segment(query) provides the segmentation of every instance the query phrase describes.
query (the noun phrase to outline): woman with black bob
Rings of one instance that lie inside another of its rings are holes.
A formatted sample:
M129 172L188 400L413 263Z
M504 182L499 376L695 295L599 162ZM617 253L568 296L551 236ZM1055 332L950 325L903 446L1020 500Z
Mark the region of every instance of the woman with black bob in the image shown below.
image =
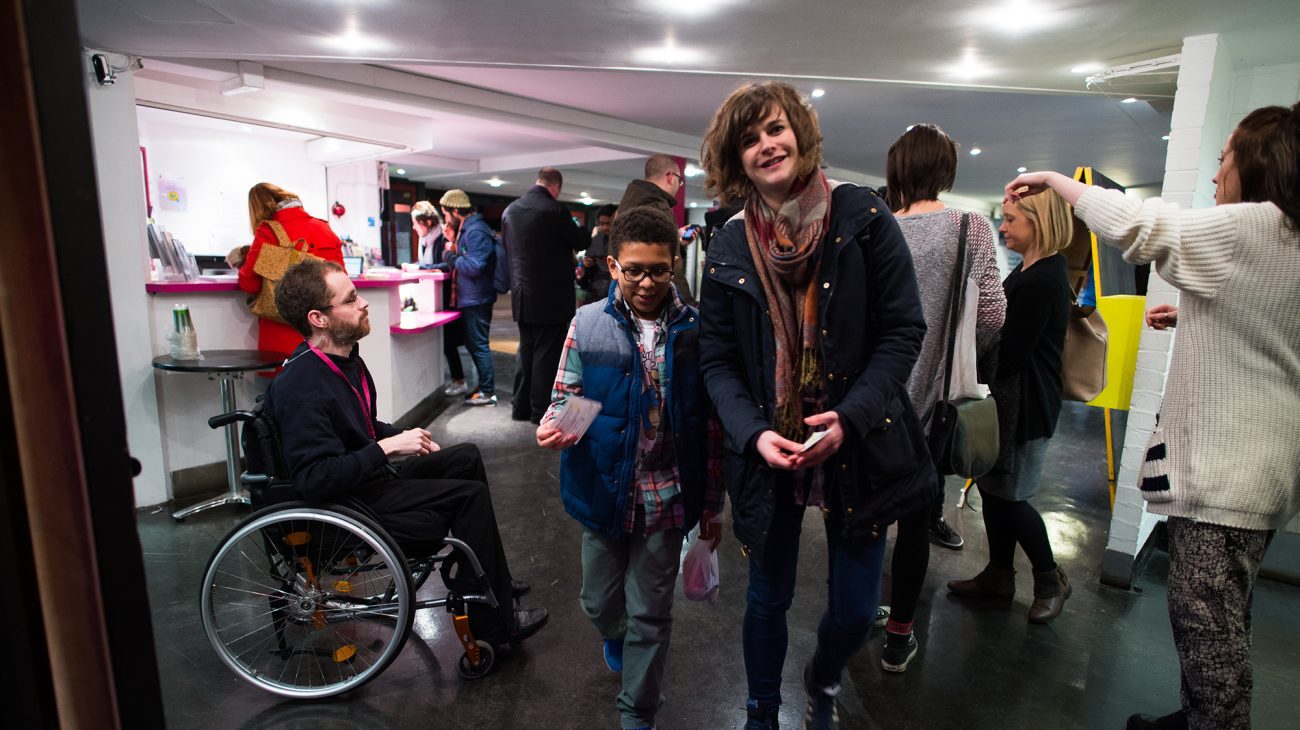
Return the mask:
M1294 438L1300 431L1300 251L1300 105L1260 107L1246 116L1224 143L1216 176L1213 209L1185 209L1156 197L1138 202L1116 191L1086 186L1056 172L1026 172L1007 185L1008 200L1025 202L1057 193L1075 205L1075 212L1103 242L1121 249L1131 264L1153 263L1160 276L1180 290L1179 308L1162 313L1161 323L1177 323L1178 330L1156 427L1149 438L1138 486L1150 512L1166 515L1169 544L1168 608L1181 670L1181 709L1162 718L1134 714L1126 725L1132 730L1148 728L1242 729L1251 727L1251 599L1260 564L1276 530L1286 526L1300 510L1300 453Z
M978 303L975 314L979 356L990 355L1006 315L1006 298L1000 281L992 225L983 215L947 208L938 195L952 188L957 172L957 143L936 125L924 123L911 126L888 150L886 169L887 188L886 201L896 218L915 263L927 330L918 360L907 383L907 393L926 430L932 429L933 408L943 397L947 368L954 276L960 245L966 245L960 280L972 279L967 286L978 288ZM913 632L913 620L927 572L930 542L953 549L961 549L965 541L943 519L943 486L932 504L914 514L900 517L892 560L892 606L886 617L882 669L896 673L905 671L920 648ZM963 217L967 223L963 240Z
M801 527L806 507L821 509L827 527L829 600L818 629L817 649L805 667L806 727L837 727L835 699L844 666L865 640L877 608L887 525L899 515L914 511L934 498L937 481L918 422L904 389L926 331L916 279L907 246L885 203L868 189L829 181L820 170L822 140L815 112L792 86L768 81L739 87L720 107L708 127L701 155L707 186L725 205L742 200L745 210L717 230L710 245L701 292L700 368L725 430L724 477L732 502L734 530L749 556L750 576L742 634L749 695L747 728L776 728L781 695L781 677L787 646L786 614L793 598Z

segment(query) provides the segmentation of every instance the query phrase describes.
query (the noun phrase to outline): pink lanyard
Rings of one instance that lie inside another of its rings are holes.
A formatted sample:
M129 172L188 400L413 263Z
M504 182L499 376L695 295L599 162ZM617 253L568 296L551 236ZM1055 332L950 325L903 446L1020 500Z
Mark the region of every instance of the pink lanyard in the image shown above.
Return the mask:
M371 395L364 372L360 375L364 396L355 388L336 364L324 353L308 341L309 347L327 366L334 373L343 379L356 396L361 406L368 434L373 441L375 434L369 404Z

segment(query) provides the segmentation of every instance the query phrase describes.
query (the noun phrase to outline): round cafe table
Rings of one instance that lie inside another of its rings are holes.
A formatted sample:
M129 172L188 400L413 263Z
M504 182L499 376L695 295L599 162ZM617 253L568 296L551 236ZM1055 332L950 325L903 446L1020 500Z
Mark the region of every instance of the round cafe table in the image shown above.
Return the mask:
M209 380L218 380L220 387L222 414L236 410L233 380L242 379L245 372L274 369L282 364L287 357L284 353L254 350L206 350L200 360L181 360L165 355L154 358L152 364L155 369L175 372L208 374ZM172 517L179 521L193 514L212 508L229 504L252 504L247 491L242 488L239 477L239 446L238 423L232 422L225 426L228 492L173 513Z

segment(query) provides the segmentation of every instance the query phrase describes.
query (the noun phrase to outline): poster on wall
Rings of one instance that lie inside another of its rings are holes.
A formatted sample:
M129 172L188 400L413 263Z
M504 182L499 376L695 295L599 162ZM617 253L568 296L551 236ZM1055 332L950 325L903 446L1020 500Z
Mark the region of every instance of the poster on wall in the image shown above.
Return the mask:
M176 212L186 212L188 204L188 195L184 186L175 180L160 176L159 181L159 209Z

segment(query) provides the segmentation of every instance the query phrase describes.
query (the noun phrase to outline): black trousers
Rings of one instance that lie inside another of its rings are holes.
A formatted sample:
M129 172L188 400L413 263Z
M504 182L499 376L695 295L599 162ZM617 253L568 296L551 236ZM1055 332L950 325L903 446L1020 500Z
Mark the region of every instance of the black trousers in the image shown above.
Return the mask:
M510 574L495 518L484 465L478 448L472 444L460 444L423 456L410 458L398 465L398 479L381 484L358 495L378 516L383 527L403 546L418 543L438 543L449 533L468 544L477 556L499 604L496 612L482 604L470 604L468 611L472 630L477 637L494 644L506 642L513 623L513 604ZM471 579L459 578L450 588L462 593L479 593ZM457 576L473 575L467 562L459 562Z
M538 424L550 404L552 391L569 324L531 324L520 322L518 326L520 339L516 357L516 368L512 401L512 419L520 421L528 420Z
M444 342L444 352L448 367L448 379L462 382L465 378L465 374L463 364L460 358L459 349L465 342L465 326L463 318L459 318L443 326L442 331Z

